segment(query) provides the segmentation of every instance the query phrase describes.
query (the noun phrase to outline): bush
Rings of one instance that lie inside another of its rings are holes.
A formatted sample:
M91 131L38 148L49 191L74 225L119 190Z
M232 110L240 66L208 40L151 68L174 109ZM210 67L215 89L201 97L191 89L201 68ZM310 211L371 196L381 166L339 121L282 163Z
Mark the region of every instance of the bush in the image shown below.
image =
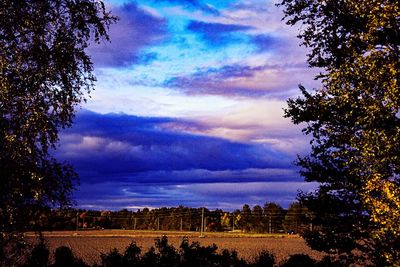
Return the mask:
M208 247L200 246L200 242L194 242L190 245L187 237L185 237L182 242L180 248L181 261L180 264L182 266L195 267L206 266L204 267L211 266L215 266L219 260L217 252L218 247L214 244Z
M289 259L281 265L283 266L281 267L314 267L316 263L309 255L301 254L293 254L295 255L291 255Z
M103 254L101 255L102 265L104 267L112 267L123 266L122 263L123 256L121 255L117 249L113 249L112 251L107 254Z
M25 264L22 264L23 267L48 267L46 266L53 267L91 267L86 264L80 259L76 258L73 254L72 250L68 247L62 246L56 249L54 253L55 263L51 265L49 263L49 257L50 253L48 248L44 241L43 237L40 237L38 243L34 246L26 260Z
M259 254L255 261L255 263L251 266L256 267L273 267L275 264L275 256L267 251L263 251L259 253Z
M140 247L137 246L135 242L131 242L129 246L126 249L123 256L123 264L125 264L127 266L140 266L141 262L141 251Z
M90 267L90 266L86 264L80 259L76 258L73 254L72 250L68 247L64 246L60 246L62 247L57 248L55 252L55 263L51 266L54 267Z
M168 238L165 236L161 237L163 238L159 238L155 239L155 245L158 251L159 255L159 262L158 266L163 267L163 266L168 267L170 267L179 266L180 260L180 255L172 245L168 244Z
M245 267L250 266L243 260L238 258L237 253L234 251L223 250L220 254L217 251L218 247L214 244L210 246L201 246L197 241L190 244L188 238L185 237L181 243L179 251L169 244L167 237L165 237L155 239L155 248L151 247L147 252L142 255L139 247L137 247L135 243L131 243L126 249L124 255L121 254L115 249L108 253L101 256L103 267L152 267L156 266L167 267Z
M49 260L49 254L50 254L46 244L45 245L44 238L40 237L38 242L33 248L29 256L25 265L23 266L30 267L43 267L48 266Z

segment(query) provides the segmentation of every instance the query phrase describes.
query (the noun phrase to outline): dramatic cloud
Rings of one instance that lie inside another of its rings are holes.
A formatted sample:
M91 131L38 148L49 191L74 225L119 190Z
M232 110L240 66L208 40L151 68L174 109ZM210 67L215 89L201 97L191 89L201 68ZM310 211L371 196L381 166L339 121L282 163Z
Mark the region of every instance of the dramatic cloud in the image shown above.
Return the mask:
M89 52L95 63L97 79L96 88L85 107L89 111L80 111L72 128L62 132L60 148L54 152L56 157L71 163L81 177L81 183L75 195L78 205L85 208L112 209L188 205L186 206L235 209L246 203L251 205L274 201L286 207L294 200L298 189L311 191L316 185L303 182L292 163L298 154L308 153L309 139L301 134L301 126L295 126L283 117L287 99L298 96L298 83L310 88L320 86L313 78L318 71L307 69L306 48L298 46L296 29L288 27L281 20L283 15L273 0L241 0L229 1L207 0L139 0L133 1L107 0L107 4L121 20L110 28L111 42L92 47Z
M240 1L221 11L221 15L211 17L199 16L194 20L189 20L187 30L199 37L207 44L207 53L215 56L212 60L208 59L208 65L201 61L201 57L194 59L200 63L192 69L190 64L180 72L175 75L168 75L165 80L160 86L173 88L190 95L206 95L241 96L251 97L268 96L281 99L286 99L298 93L298 84L308 87L319 87L319 83L313 79L319 70L309 70L306 60L304 47L299 47L295 34L291 33L281 20L283 15L278 8L268 1L245 2ZM205 59L209 56L205 53Z
M177 132L168 131L168 127L163 127L164 124L179 123L192 128L194 123L161 118L143 118L125 115L99 115L94 113L84 112L77 118L75 127L66 132L63 141L62 149L58 152L61 157L73 163L77 168L88 172L92 170L96 176L100 174L120 174L162 170L166 171L195 169L218 170L234 170L252 168L277 168L288 164L282 154L267 148L211 137Z
M138 7L136 3L130 3L120 6L116 6L112 8L112 14L118 16L119 20L116 24L111 25L110 30L110 35L111 43L106 42L99 45L93 45L89 51L93 58L94 63L98 67L119 67L128 66L134 63L145 63L155 58L156 54L143 54L141 50L145 47L161 42L166 34L166 21L162 18L143 9Z
M167 118L138 117L120 114L110 114L102 115L87 111L83 111L78 114L74 127L64 132L61 139L61 146L55 153L57 158L70 162L76 169L81 178L81 187L75 196L82 205L90 205L90 199L101 198L106 202L96 204L107 208L126 207L139 202L143 205L155 205L179 203L187 187L198 195L198 199L192 197L192 202L197 205L201 204L201 195L207 193L194 190L208 184L214 190L227 190L214 184L247 184L250 189L250 184L291 183L297 184L301 181L291 163L292 159L290 155L264 145L233 142L225 139L186 133L191 130L204 131L208 127L196 122ZM237 201L244 201L251 192L249 188ZM230 202L227 194L222 201ZM179 195L174 195L172 191L179 192ZM178 129L186 129L179 133ZM159 193L151 193L152 190Z

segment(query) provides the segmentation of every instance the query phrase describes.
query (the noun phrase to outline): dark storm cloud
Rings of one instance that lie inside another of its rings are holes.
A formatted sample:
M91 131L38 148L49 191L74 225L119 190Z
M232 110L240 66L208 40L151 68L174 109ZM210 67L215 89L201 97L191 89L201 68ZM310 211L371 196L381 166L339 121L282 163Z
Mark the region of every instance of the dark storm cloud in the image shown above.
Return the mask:
M224 45L231 42L235 42L237 38L233 34L238 32L252 29L252 27L241 25L231 24L213 23L191 20L188 25L187 29L199 35L207 42L211 45L217 46L220 45Z
M73 196L80 207L98 209L113 209L170 206L186 205L196 207L204 205L211 208L216 207L228 209L240 208L243 203L262 204L266 199L286 205L295 199L297 189L310 187L303 185L296 169L291 164L293 157L261 145L233 142L219 138L187 133L191 130L205 130L205 126L197 122L171 118L140 117L121 114L99 114L87 111L80 111L77 116L73 128L64 131L61 136L61 146L54 154L58 159L72 164L80 177L81 184Z
M79 206L84 208L105 209L113 209L170 206L186 205L196 207L204 205L211 208L216 207L228 209L240 208L243 203L262 204L268 199L286 205L293 201L299 188L307 189L311 186L302 183L296 169L291 164L293 157L262 145L241 143L186 132L206 130L206 126L196 122L170 118L139 117L121 114L99 114L87 111L80 111L72 128L64 131L61 136L61 146L54 154L58 159L72 164L80 176L81 184L73 195Z
M148 46L161 42L166 37L166 21L159 17L157 17L143 9L139 8L135 2L112 8L112 14L119 17L119 21L115 24L111 25L110 30L110 35L111 43L105 42L99 45L93 45L89 48L89 52L96 66L105 67L121 67L141 63L149 58L144 54L140 50Z
M147 118L118 114L112 114L102 115L85 111L79 114L72 129L67 130L63 134L61 147L56 153L59 158L71 162L84 179L109 179L111 175L117 179L127 180L132 175L152 171L162 171L151 175L149 179L147 175L137 176L139 181L168 182L164 179L174 179L175 176L167 172L176 171L202 169L211 171L228 170L240 170L252 168L277 168L288 165L289 160L281 153L265 147L229 141L224 139L186 133L169 130L170 124L175 129L204 127L193 122L167 118ZM178 177L179 182L183 183L186 178L190 181L190 172L184 177ZM209 175L208 182L215 178ZM175 127L178 123L182 127Z
M289 166L286 168L272 168L258 169L254 168L239 170L225 170L221 171L217 170L193 169L181 170L174 171L169 170L149 171L122 173L117 172L115 173L82 172L87 177L92 181L110 181L114 180L123 183L132 183L144 185L158 185L169 186L174 185L201 184L235 183L272 182L288 182L299 181L296 169ZM116 175L119 178L115 179Z

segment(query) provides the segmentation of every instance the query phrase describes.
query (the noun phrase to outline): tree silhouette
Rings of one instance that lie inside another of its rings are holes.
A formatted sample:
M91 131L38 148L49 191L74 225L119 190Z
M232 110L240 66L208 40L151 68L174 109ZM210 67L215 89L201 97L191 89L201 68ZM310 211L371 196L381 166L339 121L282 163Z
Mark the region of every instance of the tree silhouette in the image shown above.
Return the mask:
M4 0L0 5L1 22L0 27L0 176L0 237L0 248L4 246L11 233L25 230L29 223L36 222L39 211L49 206L70 204L70 195L76 175L69 165L58 162L50 155L49 150L56 148L59 129L71 126L76 106L85 99L85 94L93 89L95 78L92 73L92 63L85 51L91 41L98 42L102 39L108 39L107 28L116 19L106 12L103 3L95 0L79 1L62 0L58 1L20 1Z
M304 45L310 48L309 65L322 68L321 79L323 87L312 93L300 86L303 96L288 101L289 106L285 114L297 124L305 123L304 133L312 135L312 152L307 156L299 159L298 163L302 168L301 173L307 181L321 183L316 193L300 195L302 202L317 219L314 223L317 227L305 236L307 241L314 248L331 253L345 254L350 257L364 255L378 265L400 265L400 178L400 156L400 119L399 115L400 103L399 85L400 71L400 9L398 0L378 1L371 0L359 1L316 1L283 0L281 3L285 8L287 24L302 24L302 30L299 35Z

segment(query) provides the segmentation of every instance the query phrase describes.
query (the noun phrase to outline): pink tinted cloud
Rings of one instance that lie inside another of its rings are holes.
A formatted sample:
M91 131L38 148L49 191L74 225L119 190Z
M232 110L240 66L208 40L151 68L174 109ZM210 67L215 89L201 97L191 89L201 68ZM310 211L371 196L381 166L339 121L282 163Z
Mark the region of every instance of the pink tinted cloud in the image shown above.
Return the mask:
M202 69L191 75L174 77L166 81L165 85L173 88L177 88L188 94L194 95L201 94L228 95L261 96L260 95L282 96L285 100L289 95L287 94L289 90L297 89L298 85L302 81L309 82L312 78L315 72L307 68L306 64L266 64L253 67L246 65L228 65L217 68ZM318 84L313 82L311 84Z

